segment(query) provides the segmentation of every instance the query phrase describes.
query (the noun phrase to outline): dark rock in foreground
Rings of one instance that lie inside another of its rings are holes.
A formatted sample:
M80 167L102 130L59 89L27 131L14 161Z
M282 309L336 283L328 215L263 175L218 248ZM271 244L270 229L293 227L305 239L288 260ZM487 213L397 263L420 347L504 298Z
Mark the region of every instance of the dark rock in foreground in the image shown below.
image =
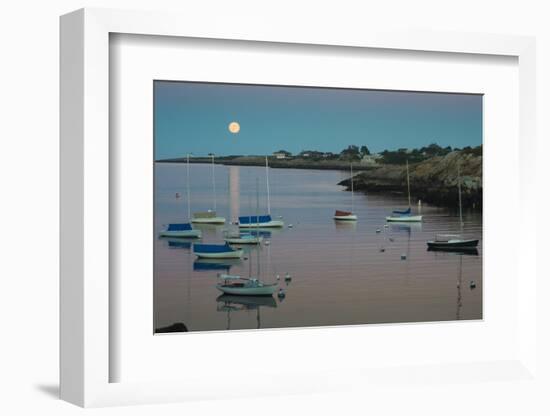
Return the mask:
M460 164L462 193L462 204L464 208L482 209L482 157L455 151L443 156L437 156L409 167L410 176L411 198L413 204L420 200L434 205L456 207L458 206L458 168ZM407 191L406 167L402 165L383 165L383 166L360 173L354 176L354 190L369 192L384 192L401 193L406 195ZM350 179L338 183L350 189Z
M186 325L180 322L178 322L166 327L157 328L155 332L158 333L173 333L184 332L188 332Z

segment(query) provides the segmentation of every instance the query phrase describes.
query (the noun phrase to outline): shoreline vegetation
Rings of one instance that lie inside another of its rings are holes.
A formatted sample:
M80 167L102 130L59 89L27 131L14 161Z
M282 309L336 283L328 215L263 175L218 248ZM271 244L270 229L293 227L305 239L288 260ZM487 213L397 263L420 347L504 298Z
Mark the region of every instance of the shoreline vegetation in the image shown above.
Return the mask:
M378 154L371 154L366 147L350 146L339 154L306 151L294 156L283 150L268 156L269 166L273 168L331 170L348 170L352 162L354 171L358 172L353 178L354 190L367 193L379 193L406 194L406 171L405 162L409 162L411 196L415 204L420 200L436 206L456 207L458 203L458 166L461 171L462 203L464 208L482 210L482 146L459 149L443 148L435 144L419 149L399 149L395 151L385 151ZM247 166L265 166L265 156L216 156L215 163L224 165ZM211 156L205 157L190 157L189 163L211 163ZM157 163L186 163L186 157L158 160ZM347 191L351 190L351 178L341 181L338 185L345 186Z
M433 205L454 208L458 207L458 167L460 166L461 175L462 203L463 208L479 211L482 209L483 195L482 166L482 157L458 151L454 151L444 156L435 156L422 162L409 165L411 195L412 203L417 204L419 200ZM359 173L353 177L354 190L369 193L383 193L406 194L406 168L401 165L384 165L368 171ZM351 189L351 179L340 181L339 185L346 186L347 191Z

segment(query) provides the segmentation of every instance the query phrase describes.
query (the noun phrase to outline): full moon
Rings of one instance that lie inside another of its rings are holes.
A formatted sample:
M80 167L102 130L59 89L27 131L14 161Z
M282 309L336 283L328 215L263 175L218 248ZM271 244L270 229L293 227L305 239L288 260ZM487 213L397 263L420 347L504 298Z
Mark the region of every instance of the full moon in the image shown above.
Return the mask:
M229 131L234 134L238 133L240 130L240 126L238 122L233 121L233 122L230 123L228 127Z

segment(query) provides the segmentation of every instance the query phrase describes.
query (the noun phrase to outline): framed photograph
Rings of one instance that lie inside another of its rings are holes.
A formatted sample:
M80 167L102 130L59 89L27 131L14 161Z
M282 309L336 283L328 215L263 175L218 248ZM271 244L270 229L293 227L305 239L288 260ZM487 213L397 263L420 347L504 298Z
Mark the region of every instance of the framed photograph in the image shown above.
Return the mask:
M441 380L461 378L468 382L531 379L535 373L536 321L534 254L525 242L534 241L533 218L521 214L533 210L529 178L534 168L534 39L501 35L361 32L353 35L313 29L305 38L300 30L245 26L237 36L224 21L206 28L186 17L163 14L86 9L61 17L61 243L61 397L84 407L254 395L329 391L355 386L426 382L436 373ZM502 226L512 215L519 223L502 238ZM233 368L230 384L221 375Z
M445 93L155 80L153 85L155 166L154 171L154 327L155 333L457 320L482 318L482 94Z

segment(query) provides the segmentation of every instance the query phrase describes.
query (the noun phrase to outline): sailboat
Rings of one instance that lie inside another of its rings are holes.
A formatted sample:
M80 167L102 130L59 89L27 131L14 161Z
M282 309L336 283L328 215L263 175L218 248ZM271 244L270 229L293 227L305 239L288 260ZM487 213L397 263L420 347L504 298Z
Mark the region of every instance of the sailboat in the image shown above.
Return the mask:
M225 231L225 236L224 240L228 243L233 244L258 244L263 241L263 237L260 233L256 232L241 232L238 226L229 229Z
M461 235L447 234L440 234L435 236L434 240L427 241L428 249L446 250L467 249L474 249L478 246L479 239L464 239ZM462 235L463 228L462 203L461 190L461 182L462 180L460 170L460 164L458 167L458 184L459 206L460 228Z
M411 206L410 184L410 180L409 169L408 161L406 161L407 184L408 198L408 208L405 210L393 210L391 215L386 217L386 221L391 222L422 222L422 215L412 215Z
M357 215L353 214L354 202L354 190L353 169L353 165L351 162L350 166L350 170L351 192L351 211L336 210L333 219L337 221L357 221Z
M193 229L191 223L187 222L188 223L171 223L167 225L165 229L160 232L160 237L194 238L200 238L202 234L201 230L197 230ZM187 196L187 212L188 220L191 216L190 209L190 194L189 171L189 153L187 156L187 176L186 180Z
M257 277L251 277L251 260L249 260L249 277L246 278L239 275L219 274L218 276L222 283L217 284L216 288L225 294L232 295L261 296L270 296L274 294L278 287L277 283L269 284L264 283L259 280L260 274L260 267L259 246L257 249ZM257 212L259 209L259 199L257 196ZM258 182L256 182L257 194L258 196Z
M193 229L191 223L171 223L166 226L166 228L159 233L161 237L189 238L201 238L202 234L201 230Z
M254 296L272 296L277 291L278 285L277 283L269 284L264 283L256 278L245 278L238 275L221 274L217 277L224 282L216 285L216 288L225 294L233 295Z
M267 194L267 205L268 211L267 215L245 216L239 216L239 224L238 224L240 228L261 228L280 227L284 227L284 222L281 220L273 220L271 216L270 203L269 169L268 159L265 155L266 182Z
M215 169L214 154L211 154L212 174L211 173L212 179L213 203L213 208L214 209L202 212L197 212L193 214L192 223L208 224L223 224L226 222L224 217L217 216L216 209L216 196L215 173ZM187 162L189 165L189 158Z

